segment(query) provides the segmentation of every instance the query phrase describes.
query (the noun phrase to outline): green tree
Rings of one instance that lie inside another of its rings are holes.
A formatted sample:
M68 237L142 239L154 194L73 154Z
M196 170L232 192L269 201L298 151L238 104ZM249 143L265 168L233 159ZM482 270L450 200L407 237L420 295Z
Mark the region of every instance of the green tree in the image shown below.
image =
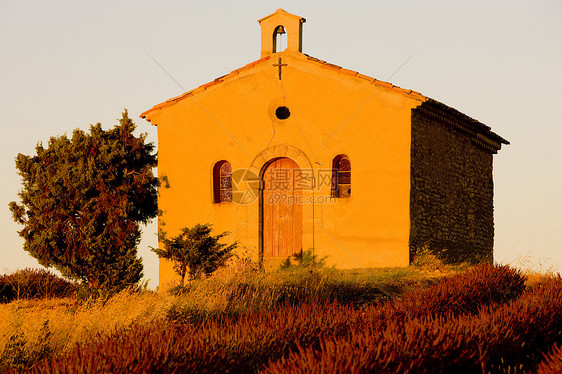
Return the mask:
M151 169L157 165L157 156L153 152L154 144L145 142L145 133L136 138L133 134L135 126L125 109L118 125L105 132L99 123L91 126L89 134L77 128L70 139L65 135L50 138L47 148L37 144L35 157L19 154L16 158L16 167L22 179L23 187L19 194L21 202L10 202L9 207L15 221L25 226L19 233L25 240L24 249L44 266L57 268L65 277L78 280L98 289L119 289L136 283L141 279L143 270L141 259L137 257L137 246L140 240L140 223L147 223L157 215L157 180Z
M160 230L160 241L163 245L165 249L151 248L160 258L168 259L174 262L174 269L181 278L181 284L184 284L186 274L188 271L191 279L197 278L204 274L210 274L220 267L225 265L226 261L233 255L232 251L237 247L238 243L236 242L230 245L219 243L220 239L229 234L228 232L224 232L215 236L211 236L212 225L208 224L202 225L198 224L192 228L184 227L178 235L170 239L166 237L166 233Z

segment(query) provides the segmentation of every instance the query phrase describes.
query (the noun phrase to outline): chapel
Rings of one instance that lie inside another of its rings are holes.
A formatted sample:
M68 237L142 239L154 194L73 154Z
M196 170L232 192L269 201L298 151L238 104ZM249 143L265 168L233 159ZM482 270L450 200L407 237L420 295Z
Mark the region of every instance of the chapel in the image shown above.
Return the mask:
M323 61L303 53L303 18L280 9L258 21L261 29L261 55L259 59L199 87L157 105L140 115L158 128L158 174L163 182L159 192L160 226L172 237L182 228L210 222L215 233L230 232L228 242L239 241L238 255L261 263L265 268L273 268L286 259L307 252L339 268L399 267L408 265L417 251L425 247L450 262L471 261L492 261L494 232L492 157L508 142L482 123L442 103L416 92ZM160 259L160 288L177 280L168 260Z

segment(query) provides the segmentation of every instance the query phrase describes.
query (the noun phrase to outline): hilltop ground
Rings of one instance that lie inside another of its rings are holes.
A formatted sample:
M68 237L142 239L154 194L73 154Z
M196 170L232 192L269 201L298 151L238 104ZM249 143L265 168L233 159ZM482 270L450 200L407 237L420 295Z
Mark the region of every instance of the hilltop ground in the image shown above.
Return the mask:
M507 266L478 265L474 267L432 267L391 269L343 270L295 267L277 272L263 273L249 266L237 270L225 269L206 279L194 281L173 293L157 293L146 290L124 291L106 300L74 297L17 300L0 305L0 370L29 370L39 372L226 372L453 372L556 372L562 369L562 280L559 275L535 275L529 277Z

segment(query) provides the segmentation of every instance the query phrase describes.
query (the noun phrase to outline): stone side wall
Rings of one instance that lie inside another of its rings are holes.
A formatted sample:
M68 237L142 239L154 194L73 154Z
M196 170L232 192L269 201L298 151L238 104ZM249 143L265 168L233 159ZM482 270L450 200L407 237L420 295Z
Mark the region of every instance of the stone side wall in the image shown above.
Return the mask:
M463 118L434 106L430 103L425 103L412 111L411 178L411 193L410 200L411 222L410 238L411 260L416 249L427 245L432 252L440 254L445 261L450 262L468 261L473 262L493 260L493 239L494 235L492 157L495 151L479 141L475 132L471 133L470 124Z

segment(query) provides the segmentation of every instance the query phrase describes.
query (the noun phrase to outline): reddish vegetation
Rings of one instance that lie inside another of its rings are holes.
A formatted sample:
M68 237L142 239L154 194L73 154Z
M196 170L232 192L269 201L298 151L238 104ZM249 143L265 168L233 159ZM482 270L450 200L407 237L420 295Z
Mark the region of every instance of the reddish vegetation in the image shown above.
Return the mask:
M476 315L451 315L447 317L436 317L408 318L404 321L391 320L384 329L354 325L345 336L323 339L319 348L311 347L301 348L284 359L270 364L265 372L307 372L313 369L325 372L411 372L422 373L450 371L460 371L477 372L483 370L503 371L508 367L531 366L537 362L537 353L545 350L553 343L561 338L562 326L562 280L557 278L529 289L519 298L509 303L484 305Z
M335 304L324 305L317 303L294 306L286 306L271 312L253 313L236 320L231 319L203 322L197 325L165 325L137 326L102 339L93 344L83 344L69 354L50 361L40 363L34 368L39 372L59 372L74 373L82 368L87 371L119 373L140 372L222 372L226 371L243 372L259 367L272 358L278 358L284 353L296 349L298 344L307 345L316 342L322 334L341 335L352 324L359 323L360 312L350 312L348 308Z
M558 345L555 345L550 353L546 355L546 360L539 365L537 369L537 374L557 374L562 373L562 346Z
M484 305L506 302L519 296L525 288L525 281L521 273L507 266L480 265L472 268L464 273L443 280L430 288L405 294L402 298L392 303L388 303L381 308L371 308L374 315L381 314L381 320L397 322L406 319L429 317L445 317L450 315L475 314Z
M307 300L299 305L287 305L268 311L249 313L237 318L227 317L193 323L176 321L165 324L138 325L78 346L66 354L40 362L31 369L36 372L53 372L68 373L77 371L122 373L129 372L247 372L255 371L274 372L428 372L459 371L463 372L506 371L512 368L531 370L544 358L540 352L546 352L556 343L561 343L562 327L562 278L555 277L524 290L524 279L520 273L508 267L481 265L423 290L407 293L401 299L359 309L346 305ZM560 348L556 348L546 359L554 363L560 360Z

